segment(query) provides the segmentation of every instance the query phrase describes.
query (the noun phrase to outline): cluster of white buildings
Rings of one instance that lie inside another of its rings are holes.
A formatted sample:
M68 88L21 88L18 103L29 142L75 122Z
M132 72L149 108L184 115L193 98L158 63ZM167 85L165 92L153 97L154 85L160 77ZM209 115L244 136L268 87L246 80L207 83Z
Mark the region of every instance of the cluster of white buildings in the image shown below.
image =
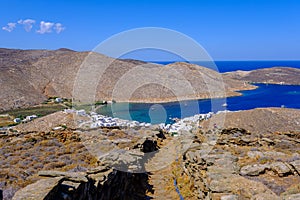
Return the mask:
M76 114L76 115L85 116L89 117L91 119L89 121L85 121L84 124L86 125L88 124L90 128L112 127L119 127L124 128L131 127L129 128L140 127L145 127L147 128L151 126L151 124L142 122L125 120L118 118L111 117L92 112L88 114L83 110L73 110L71 111ZM206 120L212 117L213 113L211 111L210 113L204 114L199 114L189 117L184 118L177 121L176 123L172 124L159 124L159 127L169 133L170 133L175 136L181 131L189 131L198 124L199 121ZM71 112L70 110L66 111L69 113Z
M211 111L210 113L204 114L199 114L189 117L184 118L179 120L175 123L174 124L170 124L164 125L166 124L160 124L160 128L164 129L165 131L173 134L177 134L180 131L188 131L192 130L193 127L198 124L199 121L206 120L212 117L213 113Z
M37 115L29 115L31 116L26 116L22 121L20 118L16 118L12 121L14 121L14 123L28 122L38 117Z
M91 113L91 118L92 124L91 122L90 128L107 127L145 127L149 127L152 125L149 123L143 123L136 121L122 120L124 119L115 118L102 115L95 113Z

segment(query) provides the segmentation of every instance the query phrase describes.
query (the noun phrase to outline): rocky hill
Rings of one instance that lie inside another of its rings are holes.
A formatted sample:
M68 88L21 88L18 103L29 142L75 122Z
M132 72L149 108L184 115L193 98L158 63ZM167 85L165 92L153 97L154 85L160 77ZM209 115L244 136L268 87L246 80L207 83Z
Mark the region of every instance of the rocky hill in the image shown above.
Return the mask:
M212 128L215 123L218 128L230 128L237 127L242 128L254 133L272 133L277 132L296 131L300 132L300 114L299 109L275 108L256 108L256 109L234 112L224 112L214 116L210 119L202 123L203 129L207 130Z
M247 84L245 85L243 81L235 80L229 77L223 77L215 71L202 67L185 63L177 63L165 66L154 64L145 63L140 61L114 59L97 53L83 52L78 52L67 49L49 50L26 50L8 49L0 48L0 110L5 110L34 105L41 103L49 97L56 96L67 98L72 98L75 80L79 82L79 87L84 88L91 88L95 87L96 100L109 100L114 99L118 101L155 102L159 102L174 101L178 99L189 99L228 96L240 95L235 90L254 89L255 87ZM79 98L93 95L90 89L79 90L80 96ZM81 82L80 75L86 73L87 77ZM79 70L83 63L88 67L83 70ZM101 76L99 70L103 69L109 66ZM120 88L114 97L113 93L116 89ZM129 89L136 88L132 91Z
M49 131L40 129L45 124L37 124L33 121L28 123L33 125L24 127L17 132L13 131L0 137L0 161L1 165L0 176L0 200L2 191L4 199L52 199L144 199L179 199L179 195L184 199L210 199L214 200L225 199L299 199L300 195L299 183L300 179L299 119L300 111L295 109L275 108L264 108L245 111L217 114L208 120L200 122L203 129L195 123L191 133L192 142L184 152L178 151L181 145L185 145L186 135L174 137L154 127L147 129L106 129L95 130L97 135L90 138L91 132L86 136L94 143L104 144L111 146L108 140L115 141L119 138L131 139L131 142L127 141L125 145L120 142L114 145L134 151L136 155L160 150L148 157L145 168L159 166L159 170L154 170L149 173L134 173L118 171L111 168L111 164L96 159L86 147L85 135L79 130L68 128L64 130ZM216 123L216 119L223 114L227 114L225 125L206 129L205 123ZM50 121L49 116L53 126L68 115L59 112L42 118ZM120 159L125 162L136 162L119 154ZM166 165L166 159L173 161ZM133 137L141 137L137 140Z
M224 76L238 80L241 80L249 82L258 83L264 83L279 84L296 85L300 85L300 69L295 68L283 67L272 67L274 68L269 68L261 69L250 71L237 71L224 73Z

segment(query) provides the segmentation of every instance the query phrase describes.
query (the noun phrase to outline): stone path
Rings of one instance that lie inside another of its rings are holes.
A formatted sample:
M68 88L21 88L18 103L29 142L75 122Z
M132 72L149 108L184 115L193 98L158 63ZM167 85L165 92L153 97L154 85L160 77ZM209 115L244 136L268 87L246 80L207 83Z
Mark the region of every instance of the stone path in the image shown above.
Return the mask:
M151 172L149 183L151 185L153 185L153 193L147 195L155 199L180 199L175 189L173 182L173 177L171 164L174 162L179 155L181 150L180 146L181 140L175 140L167 140L163 142L162 147L146 165L146 170Z

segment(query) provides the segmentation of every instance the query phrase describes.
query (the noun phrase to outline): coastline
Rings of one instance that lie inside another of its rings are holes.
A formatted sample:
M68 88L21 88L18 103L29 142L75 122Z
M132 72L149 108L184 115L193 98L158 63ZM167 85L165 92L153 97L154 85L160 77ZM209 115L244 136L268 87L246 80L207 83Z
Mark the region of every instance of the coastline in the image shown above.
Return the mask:
M258 84L273 85L279 85L294 86L299 86L300 84L300 83L296 84L292 83L288 83L276 82L249 82L249 84Z
M239 92L241 91L245 91L254 90L258 88L258 86L252 85L251 84L252 87L245 88L243 89L239 89L232 91L227 91L225 96L220 95L218 96L216 95L212 98L206 94L199 95L193 96L189 96L177 98L178 97L170 98L159 98L145 99L139 100L141 99L120 100L116 100L117 103L160 103L168 103L185 101L198 100L218 99L233 97L242 96L243 94ZM108 99L104 101L111 101L114 99Z

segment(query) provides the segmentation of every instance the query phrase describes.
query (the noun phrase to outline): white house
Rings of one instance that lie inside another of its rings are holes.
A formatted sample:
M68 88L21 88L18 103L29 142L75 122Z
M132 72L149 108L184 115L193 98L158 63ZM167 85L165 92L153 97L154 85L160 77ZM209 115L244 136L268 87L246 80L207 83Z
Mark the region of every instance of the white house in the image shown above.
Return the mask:
M77 115L81 115L82 116L86 115L86 111L83 109L81 110L77 110L76 113Z
M63 99L58 97L59 98L55 98L55 102L58 103L62 103L63 101Z
M14 121L14 123L20 123L21 121L21 119L20 118L16 118L12 121Z
M29 115L31 116L27 116L26 119L28 121L30 121L38 117L36 116L38 115Z

